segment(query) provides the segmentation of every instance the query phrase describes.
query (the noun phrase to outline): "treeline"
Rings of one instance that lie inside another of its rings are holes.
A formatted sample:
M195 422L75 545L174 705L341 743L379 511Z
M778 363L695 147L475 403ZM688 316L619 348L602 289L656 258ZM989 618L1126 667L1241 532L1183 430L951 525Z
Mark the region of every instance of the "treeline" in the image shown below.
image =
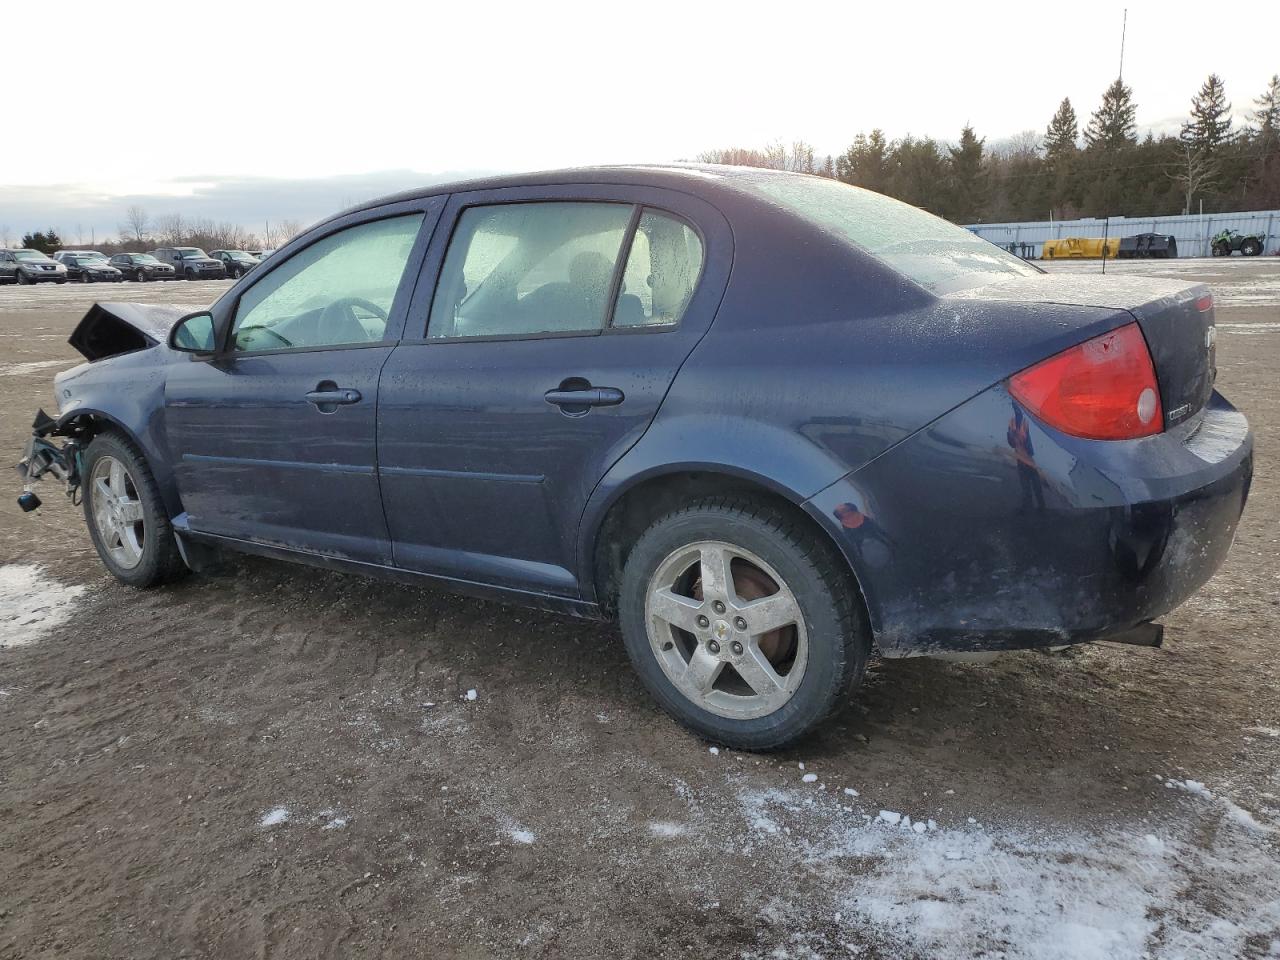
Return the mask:
M1187 212L1263 209L1280 208L1280 75L1273 76L1240 129L1235 127L1223 80L1212 73L1192 99L1190 113L1179 134L1138 138L1133 92L1119 79L1112 83L1082 129L1071 100L1064 98L1041 135L1032 129L991 147L967 124L955 145L909 135L891 142L879 128L859 135L841 155L817 157L809 143L775 144L763 149L733 148L708 151L698 156L699 161L784 169L827 176L890 195L960 223L1068 219L1082 217L1171 215Z
M304 226L299 222L287 219L265 224L262 233L253 232L235 224L204 218L188 218L175 212L152 219L142 207L134 206L127 209L125 220L118 226L119 238L95 240L78 235L74 241L61 236L55 228L27 233L21 238L21 246L51 254L61 249L94 249L109 255L121 252L144 252L161 247L191 246L204 249L257 250L276 248L301 231Z

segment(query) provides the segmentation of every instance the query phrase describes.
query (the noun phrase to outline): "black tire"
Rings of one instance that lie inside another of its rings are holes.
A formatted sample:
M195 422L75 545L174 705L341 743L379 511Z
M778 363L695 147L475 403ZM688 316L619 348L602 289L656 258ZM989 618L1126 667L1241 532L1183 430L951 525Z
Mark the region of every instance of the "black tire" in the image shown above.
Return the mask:
M1242 242L1240 250L1242 255L1248 257L1261 255L1262 250L1262 245L1256 238L1250 238Z
M64 284L68 282L66 278L65 277L60 279L59 279L55 282L60 285Z
M861 680L870 656L871 642L861 599L843 558L803 518L791 517L749 498L713 497L692 503L655 521L636 543L625 562L619 596L619 617L627 653L643 683L667 713L697 735L716 743L747 750L772 750L792 743L819 725ZM802 614L807 638L807 661L798 687L786 702L767 715L746 719L725 717L703 707L680 691L660 665L649 638L646 604L651 582L666 559L687 545L709 540L722 541L750 551L773 568L794 596Z
M85 517L92 541L104 565L112 575L125 584L139 588L147 588L175 579L186 572L160 491L141 451L123 434L113 431L99 434L89 444L83 458L82 497ZM102 540L94 515L96 490L90 480L97 462L108 455L125 466L142 507L145 533L140 561L131 568L123 567L113 559Z
M1230 245L1224 242L1214 243L1212 249L1212 253L1214 257L1226 256L1230 256L1231 250Z
M144 268L139 268L135 274L135 280L140 283L146 282L148 278Z
M80 279L82 283L91 283L92 281L88 270L82 270Z
M190 282L196 280L196 276L194 272L189 269L185 271L185 279Z
M28 285L30 282L22 272L18 271L16 275L16 283L20 285Z

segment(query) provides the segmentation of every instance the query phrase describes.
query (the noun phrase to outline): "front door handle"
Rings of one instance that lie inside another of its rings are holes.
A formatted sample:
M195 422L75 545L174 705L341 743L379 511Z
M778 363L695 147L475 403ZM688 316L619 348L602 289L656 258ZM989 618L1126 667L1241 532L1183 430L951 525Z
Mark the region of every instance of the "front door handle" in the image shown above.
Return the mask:
M588 387L579 389L555 389L547 391L544 395L546 402L559 406L567 412L571 408L584 408L594 406L611 406L621 404L626 398L620 389L609 387Z
M362 397L358 390L351 388L339 388L334 385L325 383L320 385L318 389L308 392L305 396L306 401L315 405L320 412L325 413L335 412L338 406L352 404L360 402Z

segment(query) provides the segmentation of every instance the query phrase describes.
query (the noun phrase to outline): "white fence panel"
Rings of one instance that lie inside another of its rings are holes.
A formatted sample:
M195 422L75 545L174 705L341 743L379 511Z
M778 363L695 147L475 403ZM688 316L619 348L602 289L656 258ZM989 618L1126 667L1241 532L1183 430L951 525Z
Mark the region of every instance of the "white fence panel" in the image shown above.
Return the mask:
M1179 257L1211 256L1210 243L1213 236L1225 229L1232 229L1246 234L1265 233L1264 256L1280 253L1280 210L1259 211L1131 218L1113 217L1108 221L1101 218L1084 218L1072 220L967 225L967 229L1002 246L1013 244L1031 244L1035 258L1041 255L1043 243L1047 240L1074 237L1120 237L1143 233L1171 234L1176 238Z

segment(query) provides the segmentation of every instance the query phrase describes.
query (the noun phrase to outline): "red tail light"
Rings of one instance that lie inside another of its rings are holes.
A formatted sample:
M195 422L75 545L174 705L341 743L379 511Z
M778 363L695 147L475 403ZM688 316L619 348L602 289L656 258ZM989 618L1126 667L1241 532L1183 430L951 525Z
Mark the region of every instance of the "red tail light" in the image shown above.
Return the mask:
M1153 362L1138 323L1131 323L1070 348L1013 376L1009 381L1011 394L1036 417L1064 433L1089 439L1108 440L1134 439L1159 433L1163 428L1163 415Z

